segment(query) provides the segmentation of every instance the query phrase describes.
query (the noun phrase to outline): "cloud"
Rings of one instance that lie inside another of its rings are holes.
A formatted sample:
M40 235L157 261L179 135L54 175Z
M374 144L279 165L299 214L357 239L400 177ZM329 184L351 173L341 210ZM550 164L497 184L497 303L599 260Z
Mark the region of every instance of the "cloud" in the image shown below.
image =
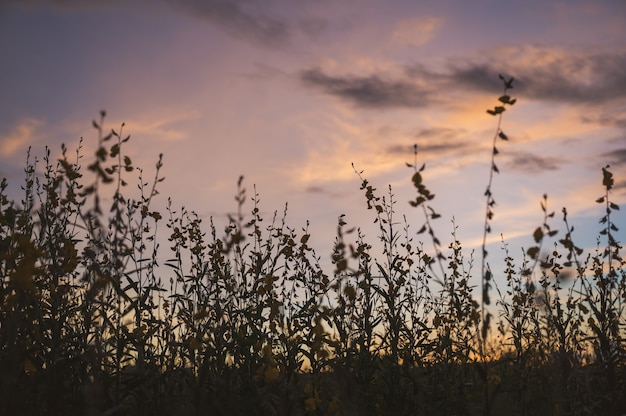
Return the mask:
M602 114L598 115L592 115L584 114L581 118L582 123L593 123L606 126L612 126L617 128L626 129L626 112L623 114L611 114L607 112L603 112Z
M394 144L386 147L386 152L389 154L408 155L413 154L414 148L414 144L418 144L418 154L437 154L437 157L444 157L450 154L456 153L468 147L469 143L463 141L459 138L465 133L465 130L448 128L435 127L421 130L414 136L415 142L408 144Z
M520 46L500 49L492 52L495 57L483 63L478 59L468 61L464 64L452 63L448 66L447 78L451 84L489 92L493 91L494 80L501 71L506 76L514 76L519 79L513 84L520 96L541 100L579 104L601 104L626 98L626 50L610 51L571 51L555 48L532 46ZM419 75L419 71L412 72Z
M5 135L0 135L0 155L4 157L12 157L17 151L24 150L30 145L36 144L36 138L39 127L43 124L41 121L33 118L27 118L18 123L16 126Z
M538 174L545 171L558 170L562 161L556 158L539 156L531 153L524 152L512 155L507 162L507 164L510 168L528 173Z
M230 34L265 44L274 45L285 44L290 34L290 27L287 21L279 17L270 15L262 10L265 2L254 2L231 0L165 0L172 8L192 16L207 20L221 27Z
M397 25L395 30L392 35L393 42L414 47L420 46L430 41L435 32L440 28L444 20L443 18L435 17L421 17L419 18L414 18L401 20Z
M286 19L269 13L268 9L272 2L268 0L262 1L238 0L161 0L156 2L148 0L92 0L88 1L80 0L4 0L0 5L13 6L29 9L53 8L61 10L108 9L115 8L142 12L146 10L159 10L165 7L187 16L198 18L214 24L233 36L246 39L255 43L270 46L281 46L287 44L291 34L291 25ZM321 23L306 19L299 26L304 31L322 31Z
M601 155L603 160L608 160L611 165L626 165L626 148L619 148L621 149L616 149L609 152L604 153Z
M626 50L610 51L575 51L539 46L518 46L492 50L484 56L478 55L468 58L452 58L443 70L435 71L420 63L403 66L405 77L393 78L376 72L366 76L344 75L331 75L318 68L307 69L299 73L300 81L310 87L339 98L361 108L422 108L433 104L454 103L453 99L439 92L461 90L480 91L490 95L497 94L502 90L497 76L515 77L513 92L515 96L544 101L582 105L601 105L623 102L626 97ZM623 126L623 118L618 118L615 122Z
M300 79L305 85L342 99L358 107L375 109L396 108L421 108L432 104L431 94L427 89L420 87L413 83L401 80L387 80L378 75L364 76L334 76L328 75L318 68L305 70L300 73Z
M178 125L191 120L196 120L200 118L200 113L194 111L192 112L179 112L178 114L150 115L143 115L138 117L137 121L128 123L128 128L132 130L132 134L138 136L149 137L153 140L157 140L169 142L177 142L186 140L188 138L186 133Z

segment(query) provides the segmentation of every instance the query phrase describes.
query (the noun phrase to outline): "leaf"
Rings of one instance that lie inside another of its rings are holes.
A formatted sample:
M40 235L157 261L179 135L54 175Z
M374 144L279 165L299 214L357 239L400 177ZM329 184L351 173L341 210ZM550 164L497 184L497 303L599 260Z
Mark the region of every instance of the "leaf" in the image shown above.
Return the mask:
M535 246L531 247L526 251L526 252L529 257L531 257L531 259L535 260L539 252L539 247Z
M415 187L419 187L419 186L422 182L422 178L420 173L416 171L412 177L412 181Z
M620 209L618 205L614 203L610 202L612 203L609 203L610 208L615 209L613 210L618 210Z
M505 104L508 104L510 101L511 97L508 95L504 95L500 97L499 96L498 101L499 101Z
M119 144L114 144L111 148L110 152L110 156L113 157L117 156L119 154L120 148Z
M604 200L604 196L599 198L594 202L599 203L603 203L605 199Z
M608 164L606 168L602 168L603 174L603 185L608 190L606 191L611 190L614 184L613 175L608 169Z
M499 138L506 141L508 140L508 136L501 131L498 134Z
M533 234L533 237L536 243L538 243L542 240L543 236L543 232L541 228L542 227L537 227Z

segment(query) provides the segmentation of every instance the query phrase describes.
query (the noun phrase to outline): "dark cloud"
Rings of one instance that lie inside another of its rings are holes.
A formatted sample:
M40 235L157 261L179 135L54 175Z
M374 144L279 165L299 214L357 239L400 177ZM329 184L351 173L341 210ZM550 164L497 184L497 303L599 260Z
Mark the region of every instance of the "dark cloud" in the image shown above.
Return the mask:
M439 139L450 140L458 138L461 135L465 133L465 129L455 129L444 127L435 127L433 128L423 129L419 131L415 134L415 139L425 139L427 140L432 139Z
M515 76L514 91L516 95L540 100L584 104L601 104L626 98L626 51L561 53L545 48L529 52L519 51L520 55L526 54L524 59L515 60L510 64L494 60L487 63L450 64L447 75L450 84L484 91L490 93L494 91L494 82L500 72L507 77Z
M508 78L515 77L513 95L538 100L588 105L602 105L626 100L626 51L566 51L547 48L526 46L508 50L501 59L495 51L494 58L451 59L445 70L433 71L421 63L404 66L405 78L389 79L379 74L364 76L353 76L349 75L331 76L318 69L309 69L300 73L300 79L307 85L329 94L343 99L357 106L367 108L411 108L422 107L446 100L452 104L455 94L445 95L440 91L470 90L496 94L502 90L502 85L498 78L500 74ZM626 126L623 116L618 116L613 122L618 126Z
M433 153L444 154L460 150L466 147L468 145L457 142L455 143L437 143L422 145L418 145L418 154L427 153ZM389 154L408 155L413 155L414 149L414 144L394 144L386 147L385 152Z
M319 69L308 69L300 73L300 79L305 85L323 92L340 98L358 107L375 109L394 108L413 108L424 107L433 103L428 91L411 82L394 80L388 80L376 75L368 76L329 76Z
M223 28L229 33L265 44L278 45L286 43L290 34L290 29L287 21L277 16L272 16L262 10L263 2L257 2L230 0L165 0L172 8L192 16L207 20Z
M618 127L616 128L626 129L626 116L622 115L612 115L605 113L598 116L583 115L580 120L585 123L592 123L607 126Z
M396 144L390 145L385 148L386 153L402 155L412 155L414 151L414 145L418 144L418 154L429 153L435 153L442 155L459 152L468 146L468 142L461 139L462 135L466 132L462 129L442 128L437 127L435 128L423 129L414 135L414 141L409 144Z
M602 160L608 160L609 164L618 166L622 165L626 165L626 148L623 148L614 150L602 154Z
M502 85L499 79L500 72L494 67L484 64L472 64L461 68L452 68L448 74L447 83L452 87L457 86L462 86L467 87L492 94L502 91ZM512 76L501 74L508 79ZM519 87L519 81L513 84Z
M556 158L539 156L531 153L519 153L511 156L507 162L507 164L510 168L528 173L538 173L551 170L558 170L562 161Z
M272 46L280 46L288 44L291 33L291 25L286 19L270 12L271 0L161 0L157 1L143 0L27 0L0 0L0 6L10 6L33 10L32 9L50 8L65 10L74 10L112 8L118 8L126 10L142 11L156 9L164 7L188 16L202 19L219 27L229 34L260 44ZM322 30L319 21L316 27L313 21L307 21L298 25L309 31Z
M322 194L327 194L328 192L327 190L319 186L312 185L312 186L307 187L306 190L307 193Z

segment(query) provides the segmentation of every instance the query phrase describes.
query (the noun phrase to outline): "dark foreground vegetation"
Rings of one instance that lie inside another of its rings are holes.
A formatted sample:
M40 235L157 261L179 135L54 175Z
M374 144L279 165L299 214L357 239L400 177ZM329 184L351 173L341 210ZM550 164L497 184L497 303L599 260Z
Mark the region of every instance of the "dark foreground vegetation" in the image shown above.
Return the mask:
M559 233L548 222L559 222L548 209L546 196L541 205L546 219L531 233L537 245L525 249L523 258L515 260L507 254L503 275L494 280L484 244L477 268L453 233L449 245L442 245L431 225L438 216L416 160L412 166L416 198L411 204L422 219L414 230L397 213L392 189L381 194L358 171L367 205L380 231L373 243L340 216L332 253L332 270L322 270L320 258L309 245L309 227L294 229L285 222L285 213L261 219L258 195L248 198L240 179L236 197L238 212L224 229L203 221L193 212L169 203L166 210L155 210L153 201L162 178L160 160L150 181L125 153L122 130L104 133L103 116L94 125L99 135L97 152L91 164L81 164L81 149L52 161L49 150L42 161L27 162L21 202L8 199L6 179L2 181L0 199L0 415L19 415L621 415L626 409L625 270L612 213L620 208L610 200L614 180L608 167L603 167L597 202L602 227L596 250L582 251L564 208ZM498 143L508 138L501 128L502 113L516 101L507 95L513 80L504 80L504 93L490 113L497 118L486 197L485 236L489 233L495 202L491 189Z

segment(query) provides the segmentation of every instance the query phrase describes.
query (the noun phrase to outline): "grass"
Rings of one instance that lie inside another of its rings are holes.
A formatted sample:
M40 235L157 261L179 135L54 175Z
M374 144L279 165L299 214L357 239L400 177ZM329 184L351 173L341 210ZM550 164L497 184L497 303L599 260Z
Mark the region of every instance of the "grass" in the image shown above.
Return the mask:
M474 260L454 234L445 248L434 231L434 196L424 184L416 146L412 180L417 194L411 205L423 214L423 224L415 231L398 213L392 189L381 195L358 170L367 209L372 210L383 251L378 255L358 228L352 228L340 216L332 252L332 270L323 270L320 257L308 244L310 230L289 227L285 212L262 219L256 192L249 198L240 177L236 198L238 211L223 230L170 201L165 212L155 211L153 201L162 178L160 159L150 181L124 152L123 127L104 134L104 113L93 123L98 135L98 149L91 163L83 166L81 145L71 157L64 146L61 159L53 161L48 150L42 161L27 161L21 202L8 199L6 178L0 186L0 414L133 415L392 415L620 415L626 407L625 270L612 213L619 208L610 198L614 180L608 166L602 169L601 230L597 248L588 253L576 246L576 235L563 209L564 234L560 238L548 223L554 220L545 195L542 204L544 222L531 233L536 244L525 249L523 259L514 260L505 241L504 287L496 286L483 244L477 297ZM514 81L503 78L504 93L490 113L497 118L487 190L484 236L488 233L495 203L491 188L496 168L497 140L508 139L501 128L503 112L516 101L507 94ZM137 181L138 190L133 197L127 183Z

